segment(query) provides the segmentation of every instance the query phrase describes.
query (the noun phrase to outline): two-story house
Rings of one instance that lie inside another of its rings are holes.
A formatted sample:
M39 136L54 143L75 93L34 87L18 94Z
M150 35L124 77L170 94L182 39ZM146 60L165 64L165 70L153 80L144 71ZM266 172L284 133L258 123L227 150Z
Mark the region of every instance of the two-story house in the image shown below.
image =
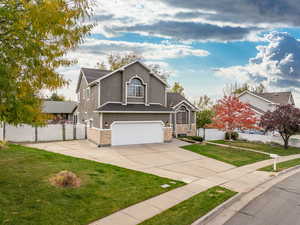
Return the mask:
M81 69L77 86L77 93L79 102L76 114L79 122L88 124L87 133L88 139L100 146L139 144L150 143L159 143L171 141L173 136L182 135L196 135L196 114L197 108L186 99L179 94L166 92L168 87L166 82L158 76L152 73L145 65L138 61L136 61L113 71L83 68Z
M259 117L268 111L274 111L278 105L290 104L295 105L295 104L292 93L290 92L274 92L258 93L254 93L249 91L245 91L238 96L238 97L242 102L247 103L249 104L251 108L257 115Z

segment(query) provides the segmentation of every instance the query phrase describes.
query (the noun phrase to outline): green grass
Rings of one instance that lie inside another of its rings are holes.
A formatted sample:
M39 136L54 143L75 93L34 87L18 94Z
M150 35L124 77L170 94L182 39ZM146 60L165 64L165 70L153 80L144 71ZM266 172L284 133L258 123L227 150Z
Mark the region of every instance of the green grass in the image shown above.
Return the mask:
M284 147L278 144L273 144L275 145L261 143L257 142L241 141L242 140L232 141L217 140L215 141L210 141L212 142L221 144L225 144L233 146L240 147L248 148L261 151L268 153L275 154L277 154L281 156L284 156L296 154L300 154L300 148L292 147L287 148L289 149L284 149Z
M266 155L249 151L242 150L230 148L228 147L223 147L210 144L203 145L195 144L194 145L190 145L182 147L183 148L190 151L209 157L223 162L231 164L235 166L241 166L249 164L268 159L270 159L268 155Z
M203 216L216 207L230 198L237 193L222 187L216 186L198 194L187 200L165 211L160 214L149 219L139 224L142 225L189 225L195 221L199 218Z
M180 186L185 184L176 180L176 184L172 184L170 179L163 178L156 176L96 162L62 155L17 145L10 145L7 150L0 150L0 224L9 225L85 225L95 220L99 219L119 210ZM55 187L49 184L49 177L63 170L68 170L77 174L82 179L82 185L78 188L69 188L67 189ZM170 188L165 189L159 186L166 183L171 184Z
M297 159L289 160L284 162L278 163L277 164L277 171L275 172L279 172L284 170L295 166L300 165L300 160L298 157ZM273 172L273 165L269 165L269 166L264 167L258 170L262 171Z

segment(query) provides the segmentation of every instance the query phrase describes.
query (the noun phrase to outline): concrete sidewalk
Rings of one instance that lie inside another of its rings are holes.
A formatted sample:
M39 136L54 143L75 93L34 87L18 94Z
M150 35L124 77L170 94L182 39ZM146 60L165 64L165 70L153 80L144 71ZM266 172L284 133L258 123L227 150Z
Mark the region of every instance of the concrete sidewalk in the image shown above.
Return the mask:
M82 158L109 163L140 171L146 172L162 176L176 178L172 176L175 174L179 177L185 176L185 179L190 178L188 184L184 186L139 203L124 209L92 223L90 225L115 225L119 224L126 225L135 225L160 213L193 196L214 186L219 185L238 192L247 192L262 183L270 179L274 174L256 170L274 163L272 159L259 162L241 167L236 167L178 148L179 143L162 145L135 146L119 148L112 148L105 150L94 149L93 146L87 147L86 143L80 142L78 149L78 143L71 142L67 145L65 141L64 146L56 144L33 144L29 146L47 149L47 150ZM280 162L300 157L300 154L281 157L277 160ZM73 150L69 149L73 144ZM160 161L155 162L156 158Z
M258 185L270 179L274 174L267 172L255 171L260 168L272 164L273 160L267 160L233 169L219 174L215 176L211 176L194 181L184 186L160 195L122 210L95 222L89 225L114 225L118 224L127 225L136 225L147 219L152 217L199 193L204 191L213 186L219 185L238 192L248 192ZM300 155L289 156L281 157L279 161L284 161L300 157Z

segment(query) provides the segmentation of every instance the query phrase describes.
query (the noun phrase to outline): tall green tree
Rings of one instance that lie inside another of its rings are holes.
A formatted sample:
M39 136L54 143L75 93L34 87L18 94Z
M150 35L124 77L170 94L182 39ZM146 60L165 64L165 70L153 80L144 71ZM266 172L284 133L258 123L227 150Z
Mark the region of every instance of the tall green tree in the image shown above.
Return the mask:
M196 123L197 129L202 128L203 128L203 138L205 141L205 130L206 126L212 123L212 119L214 116L214 111L211 109L205 109L198 112L197 111L196 119Z
M53 93L49 99L49 100L54 101L65 101L65 97L62 95L58 95L57 93Z
M184 89L182 85L178 82L175 82L170 91L174 93L178 93L184 96Z
M52 91L64 86L67 82L62 75L58 73L56 69L62 66L68 66L76 62L75 61L66 59L65 56L68 51L75 48L82 42L84 37L89 33L93 26L92 24L88 24L86 20L90 15L91 9L91 3L87 0L2 0L0 4L0 94L0 120L15 125L22 123L33 124L42 124L45 118L41 112L42 101L40 97L41 90L48 90Z

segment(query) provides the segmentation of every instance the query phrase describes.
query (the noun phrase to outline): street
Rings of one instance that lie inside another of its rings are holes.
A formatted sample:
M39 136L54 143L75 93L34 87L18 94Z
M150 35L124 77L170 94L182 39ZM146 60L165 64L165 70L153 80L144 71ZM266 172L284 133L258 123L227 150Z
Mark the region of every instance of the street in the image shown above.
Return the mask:
M283 181L274 186L266 192L251 202L228 221L224 225L299 225L300 223L300 172Z

